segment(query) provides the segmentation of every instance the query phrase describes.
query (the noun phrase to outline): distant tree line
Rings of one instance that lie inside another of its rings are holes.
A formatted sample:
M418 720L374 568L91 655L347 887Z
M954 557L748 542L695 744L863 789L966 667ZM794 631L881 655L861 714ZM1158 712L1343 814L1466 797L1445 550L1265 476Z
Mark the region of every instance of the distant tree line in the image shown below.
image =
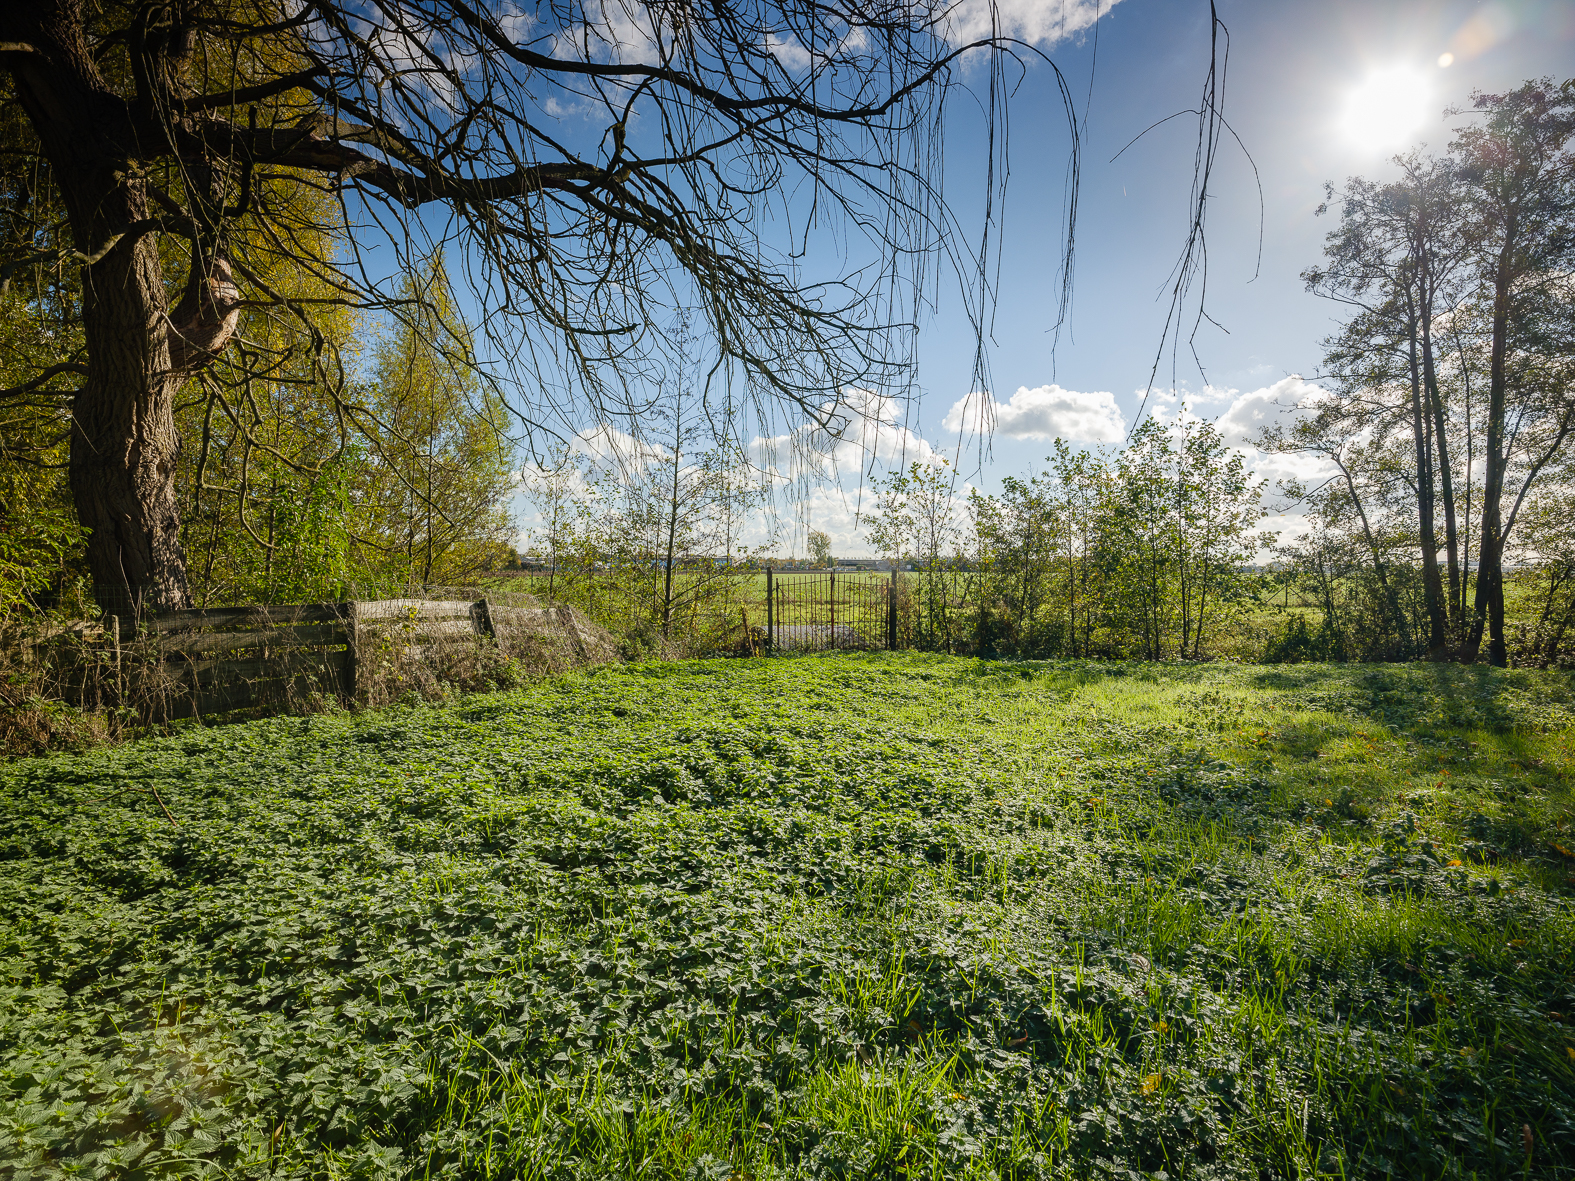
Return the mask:
M1262 531L1262 487L1214 425L1185 415L1170 426L1149 417L1115 455L1073 450L1059 439L1046 469L1032 477L1007 477L998 496L971 490L963 497L949 465L916 463L882 483L869 526L869 541L883 555L915 564L915 637L923 647L1022 657L1194 659L1215 653L1217 638L1254 599L1256 583L1248 567L1253 554L1274 536Z
M755 563L771 546L743 544L745 532L759 529L768 498L761 474L730 434L727 407L709 407L693 367L687 317L681 317L672 337L671 373L659 381L640 413L640 436L621 435L609 425L581 435L524 469L522 489L538 517L529 539L532 556L546 568L545 576L532 579L530 588L556 600L572 603L627 639L630 653L707 651L721 644L743 624L754 601Z
M1325 391L1304 403L1295 425L1267 431L1263 447L1318 457L1336 472L1326 483L1290 488L1309 516L1311 532L1280 547L1284 600L1307 608L1288 620L1274 653L1284 658L1486 660L1492 663L1568 663L1575 641L1575 315L1575 85L1542 79L1505 94L1475 94L1472 120L1457 131L1445 157L1416 150L1395 159L1399 177L1384 184L1357 177L1329 190L1327 206L1340 220L1327 237L1324 261L1304 274L1308 289L1346 306L1345 322L1326 340Z

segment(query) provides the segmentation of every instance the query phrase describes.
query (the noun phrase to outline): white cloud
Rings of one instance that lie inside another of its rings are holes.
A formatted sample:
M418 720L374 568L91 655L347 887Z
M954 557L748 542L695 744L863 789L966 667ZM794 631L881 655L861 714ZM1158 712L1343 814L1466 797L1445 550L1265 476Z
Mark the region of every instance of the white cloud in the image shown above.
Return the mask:
M641 468L667 454L662 448L649 444L614 426L605 423L596 427L581 431L570 440L570 448L577 453L589 457L593 465L602 470L613 471Z
M974 41L995 35L1013 36L1042 48L1053 45L1093 25L1099 17L1110 10L1118 0L971 0L961 0L950 12L949 35L953 43Z
M873 459L889 465L905 465L912 462L936 463L940 457L931 445L907 426L904 404L895 397L849 386L837 401L820 407L828 422L827 427L806 423L778 436L755 438L750 450L758 465L782 480L820 480L863 470Z
M1217 426L1228 442L1238 445L1252 445L1266 427L1294 417L1298 405L1322 392L1321 388L1294 375L1246 394L1232 389L1224 393L1232 398L1229 408L1217 419Z
M784 36L774 33L768 33L765 42L767 51L772 54L785 69L794 72L802 71L808 67L812 60L811 53L790 36Z
M988 394L976 393L955 402L942 422L948 431L977 432L993 420L995 438L1042 440L1058 438L1084 442L1117 442L1125 437L1126 424L1112 394L1107 391L1079 392L1050 384L1034 388L1020 387L1006 403L990 401Z

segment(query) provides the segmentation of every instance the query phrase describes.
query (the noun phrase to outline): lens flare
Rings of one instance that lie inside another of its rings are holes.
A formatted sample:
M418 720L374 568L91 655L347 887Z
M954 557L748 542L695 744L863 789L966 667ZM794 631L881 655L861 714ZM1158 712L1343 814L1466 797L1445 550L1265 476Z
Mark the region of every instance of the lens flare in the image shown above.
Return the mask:
M1408 66L1398 66L1373 73L1348 95L1340 121L1342 133L1353 144L1372 151L1398 149L1408 146L1427 120L1433 100L1430 86L1422 74Z

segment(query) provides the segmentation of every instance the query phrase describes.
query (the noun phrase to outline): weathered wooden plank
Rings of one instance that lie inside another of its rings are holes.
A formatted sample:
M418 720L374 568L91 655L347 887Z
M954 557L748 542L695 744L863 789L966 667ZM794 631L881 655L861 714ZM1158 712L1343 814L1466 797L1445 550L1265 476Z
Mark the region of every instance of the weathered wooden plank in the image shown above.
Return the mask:
M539 606L542 601L534 595L512 592L492 587L428 586L425 592L434 599L474 601L484 598L494 605L525 607Z
M446 600L395 599L359 603L358 612L361 619L421 619L462 617L469 618L474 601Z
M187 684L194 677L203 683L214 681L265 679L320 672L337 676L343 675L348 665L349 651L343 649L330 651L314 650L289 651L263 659L213 659L181 660L171 663L171 670Z
M168 656L209 652L240 650L262 647L290 648L311 645L340 645L348 643L347 630L343 622L329 624L282 627L246 632L211 632L173 633L163 638L163 649Z
M341 605L336 603L214 608L166 612L143 617L143 623L160 632L191 631L220 627L253 626L264 624L295 624L336 622L341 619Z
M470 617L459 619L416 620L403 624L399 620L358 621L358 628L363 638L363 642L384 639L396 643L412 642L423 639L438 636L472 637L476 635L476 625Z
M531 608L501 607L493 603L491 609L494 625L499 628L514 627L531 627L536 628L555 625L561 620L555 608Z

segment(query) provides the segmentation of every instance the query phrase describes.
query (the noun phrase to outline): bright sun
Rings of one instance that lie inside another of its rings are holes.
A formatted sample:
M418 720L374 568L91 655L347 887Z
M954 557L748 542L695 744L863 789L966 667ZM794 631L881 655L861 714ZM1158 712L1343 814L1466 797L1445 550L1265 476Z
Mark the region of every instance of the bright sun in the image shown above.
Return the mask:
M1341 118L1341 129L1349 142L1371 151L1406 148L1426 121L1432 101L1431 86L1423 74L1409 67L1398 66L1373 73L1349 94Z

